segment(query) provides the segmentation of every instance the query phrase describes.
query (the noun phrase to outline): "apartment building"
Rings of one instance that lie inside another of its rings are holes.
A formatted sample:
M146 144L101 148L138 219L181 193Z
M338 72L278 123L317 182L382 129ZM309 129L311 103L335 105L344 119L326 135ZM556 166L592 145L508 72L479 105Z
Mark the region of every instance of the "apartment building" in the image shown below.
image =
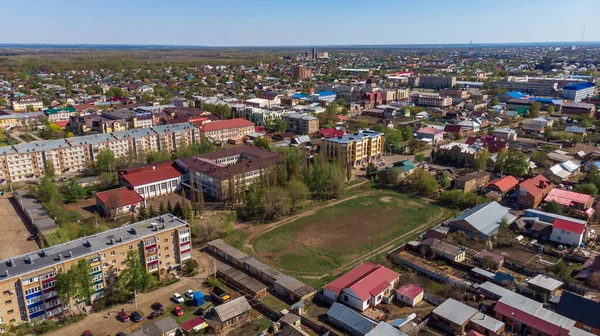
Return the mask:
M384 151L384 137L383 133L367 130L362 130L354 133L332 138L322 139L326 157L329 159L336 159L349 160L353 167L359 165L365 164L379 159Z
M0 263L0 289L2 296L0 303L0 323L13 324L48 318L59 315L69 307L59 299L54 289L56 274L60 271L66 271L82 259L88 261L92 270L94 293L91 297L93 301L103 296L106 282L111 273L118 275L123 270L128 251L136 251L147 271L155 274L159 277L173 269L178 269L186 261L191 258L190 228L188 223L171 215L165 215L110 230L27 254L11 258Z
M236 118L234 119L217 121L204 124L200 126L200 132L201 136L215 142L219 142L223 143L232 138L237 137L242 137L251 133L254 132L254 123L242 118Z
M466 99L470 96L467 89L449 88L450 89L441 89L439 92L440 96L456 98L457 99Z
M558 87L556 82L545 82L541 83L533 82L527 82L505 81L492 82L492 88L503 88L509 91L514 91L523 92L531 95L538 96L542 96L551 97L556 96Z
M287 129L296 133L297 134L305 134L307 135L316 133L319 129L319 119L313 116L307 115L305 114L291 113L281 117L286 124Z
M12 107L15 112L20 112L27 111L28 107L29 107L35 111L41 110L43 107L43 103L41 97L29 96L23 96L11 98L10 102Z
M434 76L420 76L416 77L409 77L409 85L422 88L433 89L439 90L445 88L453 88L456 84L456 77Z
M309 78L313 76L313 72L312 69L308 68L303 65L297 65L293 67L292 72L292 77L295 79L304 79Z
M571 100L575 102L580 102L584 99L589 97L593 97L595 94L595 87L594 83L578 83L574 84L565 85L562 89L562 97Z
M107 134L99 134L63 139L34 142L10 146L0 147L0 183L21 181L43 177L46 164L53 166L56 175L76 173L89 168L102 150L108 149L114 152L116 158L142 155L151 151L164 150L170 152L199 140L199 129L191 123L182 123L149 128L129 130Z
M441 97L427 96L419 95L416 100L417 105L443 108L447 107L452 106L452 98L450 97Z
M5 129L9 127L14 127L18 125L18 120L17 116L10 113L4 111L0 111L0 129Z
M409 90L400 88L398 89L389 89L381 90L382 102L384 104L388 104L392 102L403 101L405 101L409 99Z
M282 160L281 155L260 149L256 147L239 147L226 150L203 154L195 156L180 159L175 162L187 173L183 178L183 185L197 190L200 183L203 192L209 197L219 201L230 199L230 195L231 189L229 183L233 181L236 185L237 191L243 190L263 176Z

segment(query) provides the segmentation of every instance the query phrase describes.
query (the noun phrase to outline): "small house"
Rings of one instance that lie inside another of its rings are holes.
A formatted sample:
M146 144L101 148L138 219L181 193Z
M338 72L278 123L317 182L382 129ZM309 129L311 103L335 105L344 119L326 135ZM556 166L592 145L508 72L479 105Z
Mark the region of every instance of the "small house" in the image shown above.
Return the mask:
M214 308L210 313L211 319L207 321L213 330L217 333L222 333L224 330L237 327L245 324L249 316L249 313L252 309L245 297L240 297L228 302L220 305Z
M424 294L424 288L420 287L413 284L405 284L396 290L396 298L400 301L412 307L416 306L423 298Z

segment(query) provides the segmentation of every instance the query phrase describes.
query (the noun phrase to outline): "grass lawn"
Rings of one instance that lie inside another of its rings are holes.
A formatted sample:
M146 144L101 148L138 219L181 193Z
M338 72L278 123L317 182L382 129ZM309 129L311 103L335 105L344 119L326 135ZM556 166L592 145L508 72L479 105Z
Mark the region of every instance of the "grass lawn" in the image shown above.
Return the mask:
M234 231L226 237L224 239L225 242L230 245L241 251L245 250L243 245L246 234L242 231L237 230L235 231Z
M266 259L270 259L273 265L292 275L300 276L319 275L336 268L426 223L433 225L444 219L444 210L437 206L409 196L390 192L384 192L380 194L360 197L320 210L316 213L280 227L259 237L254 243L254 251Z
M279 312L284 309L288 309L289 311L290 306L284 302L274 296L270 294L269 293L266 297L261 300L262 303L273 310Z

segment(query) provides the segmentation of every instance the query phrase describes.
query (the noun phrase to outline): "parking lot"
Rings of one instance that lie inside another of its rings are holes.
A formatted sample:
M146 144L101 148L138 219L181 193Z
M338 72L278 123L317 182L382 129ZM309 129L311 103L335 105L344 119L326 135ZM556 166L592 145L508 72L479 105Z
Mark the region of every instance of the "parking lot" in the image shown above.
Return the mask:
M18 208L15 201L7 197L0 197L0 217L3 221L2 228L3 233L0 237L0 246L3 246L0 250L0 259L6 259L15 256L24 254L33 251L40 249L34 240L27 240L31 235L33 231L30 229L28 221Z

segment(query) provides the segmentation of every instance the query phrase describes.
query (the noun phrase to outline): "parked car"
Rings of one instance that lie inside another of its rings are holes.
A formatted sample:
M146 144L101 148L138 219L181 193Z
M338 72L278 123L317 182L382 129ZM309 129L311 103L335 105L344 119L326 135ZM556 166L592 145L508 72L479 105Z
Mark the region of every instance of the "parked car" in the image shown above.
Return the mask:
M136 311L134 311L131 315L131 320L134 322L139 322L144 318Z
M82 334L82 336L93 336L92 332L88 330L85 330Z
M185 297L189 298L190 299L194 298L193 297L194 292L191 290L186 290L185 294L184 292Z
M129 316L123 309L122 311L118 313L118 318L123 322L124 322L128 321L130 317Z
M164 310L164 306L159 302L156 302L152 304L151 307L154 310Z
M175 315L179 316L183 315L183 311L180 306L176 306L174 310Z
M123 332L119 332L114 336L126 336L128 335Z
M173 296L173 300L177 303L183 303L185 301L183 297L178 293L174 293Z
M165 314L164 310L155 310L150 314L149 319L153 319L157 318Z

